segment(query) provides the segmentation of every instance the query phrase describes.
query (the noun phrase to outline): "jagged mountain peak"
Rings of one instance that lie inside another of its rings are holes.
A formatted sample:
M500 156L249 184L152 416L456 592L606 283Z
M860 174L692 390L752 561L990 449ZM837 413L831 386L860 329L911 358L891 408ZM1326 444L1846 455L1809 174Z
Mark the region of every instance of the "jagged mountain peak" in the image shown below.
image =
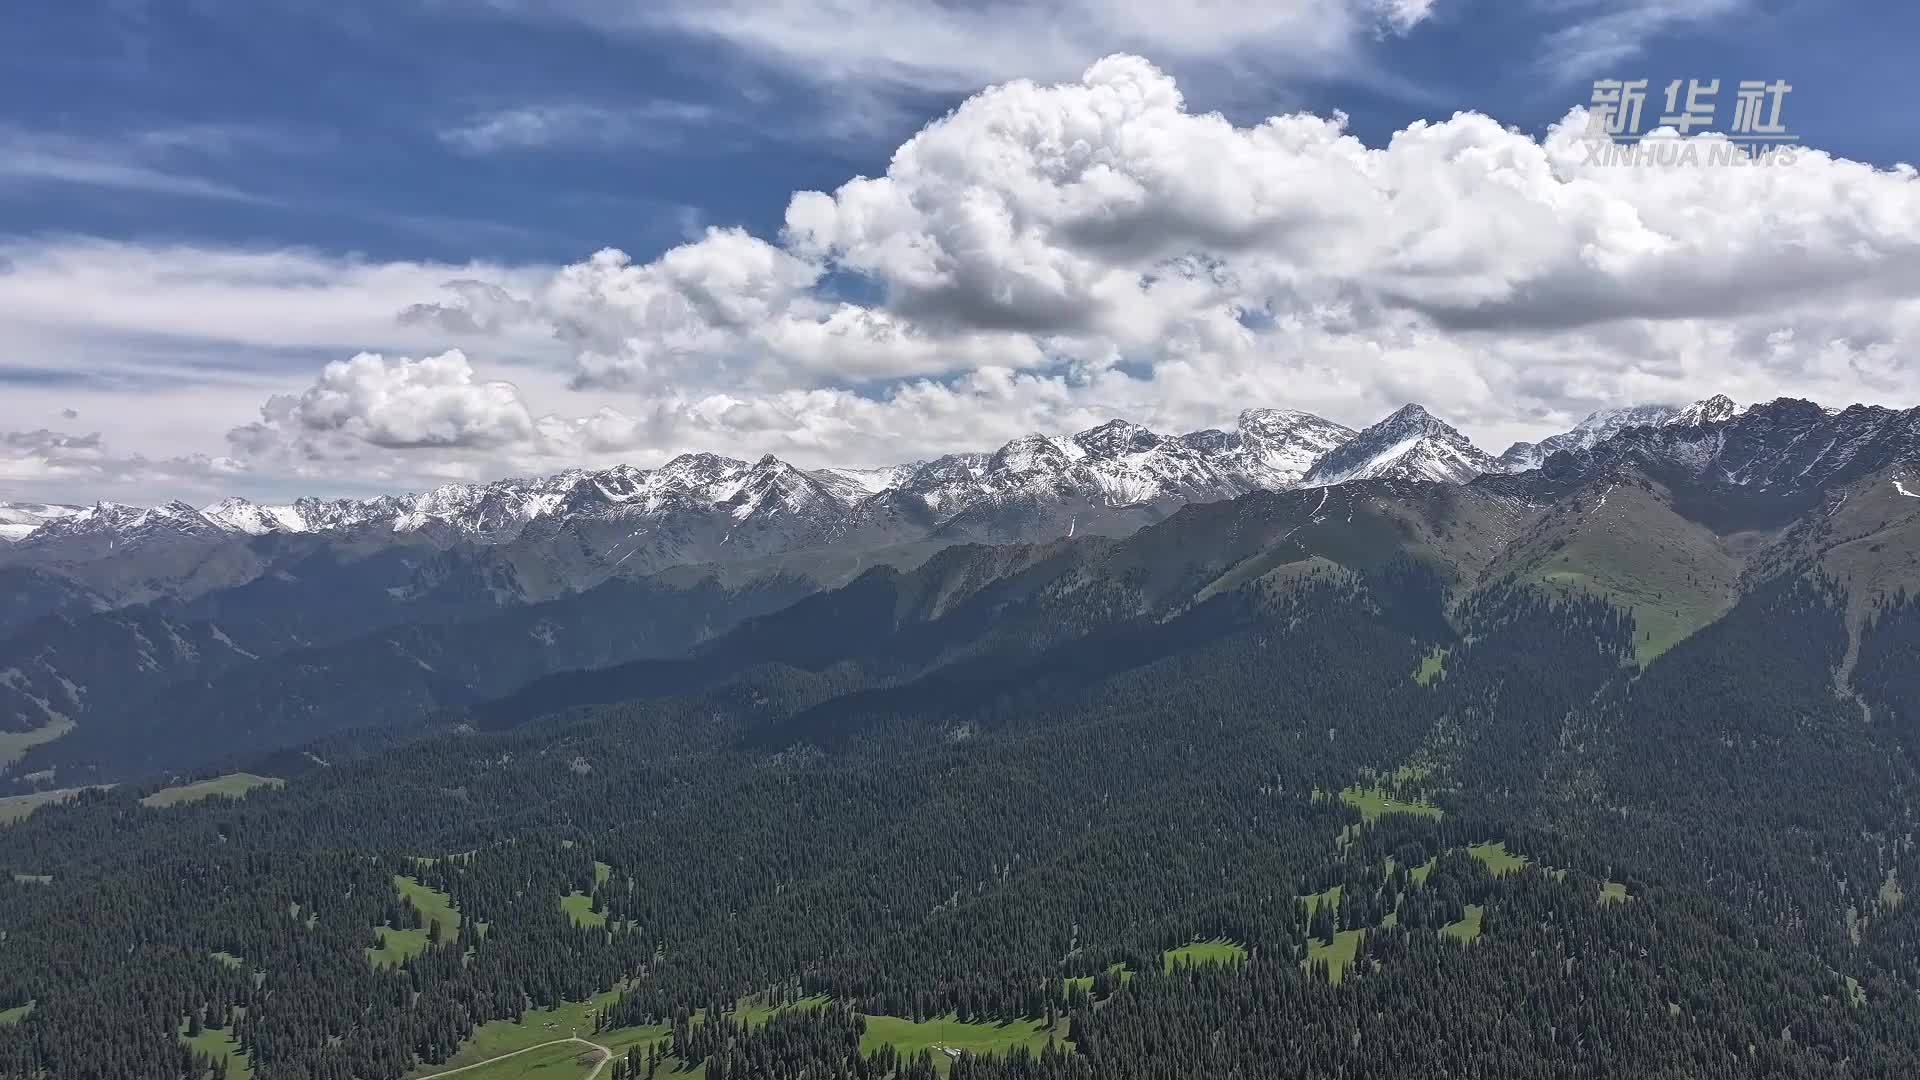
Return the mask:
M1064 467L1086 452L1078 443L1034 433L1011 440L993 453L986 465L989 472L1030 472ZM1062 443L1067 443L1074 447L1074 452L1070 453Z
M1234 438L1240 458L1238 468L1254 487L1281 488L1295 486L1318 461L1353 438L1357 433L1351 429L1313 414L1293 410L1263 409L1244 409L1237 418L1238 431Z
M1445 426L1422 405L1415 403L1406 403L1386 418L1380 423L1387 425L1405 425L1412 424Z
M1723 422L1744 414L1749 410L1724 394L1717 394L1688 406L1666 422L1678 425L1691 426Z
M1399 479L1462 483L1480 474L1498 470L1498 463L1455 429L1435 417L1421 405L1409 403L1323 456L1301 480L1307 486L1329 486L1359 479Z
M1672 422L1686 412L1681 407L1665 404L1647 404L1626 407L1595 410L1569 431L1546 438L1537 443L1517 442L1500 456L1499 463L1506 472L1522 472L1539 468L1552 454L1562 451L1579 451L1589 449L1632 427L1661 425Z
M1162 437L1142 425L1121 419L1114 419L1093 428L1076 434L1072 441L1090 453L1111 457L1153 450L1165 441Z
M228 497L201 509L202 515L217 526L227 530L248 535L261 535L278 530L305 531L289 524L271 510L240 497Z
M1326 425L1339 427L1317 415L1296 410L1273 408L1248 408L1241 410L1236 419L1237 428L1244 434L1258 433L1265 434L1283 432L1305 425L1309 426Z

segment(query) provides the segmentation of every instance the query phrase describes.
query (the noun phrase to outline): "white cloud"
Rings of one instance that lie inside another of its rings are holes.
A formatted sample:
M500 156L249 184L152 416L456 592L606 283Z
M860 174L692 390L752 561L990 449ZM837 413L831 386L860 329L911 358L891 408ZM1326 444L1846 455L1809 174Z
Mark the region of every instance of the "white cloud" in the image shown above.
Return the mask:
M199 123L128 131L87 134L0 125L0 185L90 187L224 201L260 203L273 202L271 197L206 177L208 162L242 152L303 153L329 144L326 138L312 134L234 123Z
M0 184L45 185L75 185L217 200L248 202L266 201L260 196L174 167L165 160L164 146L151 146L137 138L130 140L86 139L62 133L0 127Z
M326 365L317 381L299 396L274 396L262 409L262 420L229 433L230 442L256 453L270 440L289 439L305 456L355 458L363 446L387 450L440 449L493 449L523 443L533 434L533 421L513 384L501 381L479 381L463 353L455 349L437 356L389 362L379 354L365 353Z
M946 93L970 91L982 84L1016 78L1069 79L1091 60L1116 50L1150 50L1167 62L1245 63L1296 74L1327 70L1352 57L1359 42L1377 32L1406 32L1429 16L1435 0L1274 0L1256 5L1233 0L1189 0L1181 5L1152 0L1056 0L1049 2L950 3L945 0L556 0L497 0L493 8L546 17L560 15L618 32L671 30L717 40L822 86L866 85Z
M608 249L567 267L373 265L309 255L66 249L5 251L17 270L0 276L0 317L38 327L50 341L78 326L146 337L198 335L283 349L362 335L334 356L369 347L429 360L359 357L308 377L277 374L266 414L233 443L254 470L313 484L340 477L395 483L665 457L687 449L783 454L803 463L873 464L992 444L1025 431L1070 429L1120 414L1172 431L1223 423L1247 404L1306 408L1357 425L1418 399L1492 447L1566 426L1599 405L1708 396L1912 403L1920 390L1920 188L1915 175L1803 151L1790 165L1640 168L1590 163L1578 109L1540 140L1473 113L1408 127L1384 146L1364 146L1336 119L1286 114L1247 128L1190 109L1172 78L1137 57L1111 57L1057 86L1014 81L982 92L899 147L884 174L792 196L779 237L718 228L645 262ZM30 429L69 403L104 418L112 404L62 387L27 398L18 417L0 400L0 426Z
M1639 55L1646 42L1677 27L1708 23L1749 9L1752 0L1535 0L1536 6L1575 16L1573 21L1546 36L1540 68L1565 81L1608 74L1611 67Z
M444 331L417 332L394 317L407 303L437 300L451 280L484 280L503 287L524 288L549 277L552 268L523 269L483 263L376 262L297 249L236 250L186 245L151 245L71 237L0 241L0 323L8 328L11 348L0 364L29 362L39 340L53 350L82 339L92 346L107 338L217 342L255 349L433 347L446 340ZM74 369L91 373L102 358L119 350L75 350Z
M76 434L42 429L0 432L0 489L22 495L96 499L112 497L138 498L157 489L178 490L183 487L207 489L244 473L245 465L225 456L191 455L157 460L138 455L112 452L99 433Z
M558 146L640 146L657 149L675 147L685 139L690 128L711 123L716 115L713 107L691 103L656 100L615 107L578 102L519 106L474 115L440 133L441 140L468 154L488 154L529 150Z

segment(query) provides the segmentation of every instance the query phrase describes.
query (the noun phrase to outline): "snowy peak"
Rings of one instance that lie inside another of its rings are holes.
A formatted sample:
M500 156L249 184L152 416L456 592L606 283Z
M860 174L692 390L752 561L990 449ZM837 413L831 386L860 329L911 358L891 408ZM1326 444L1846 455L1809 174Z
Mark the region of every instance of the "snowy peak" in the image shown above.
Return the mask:
M783 513L805 514L822 509L844 508L846 501L841 495L842 488L795 467L771 455L765 455L749 469L729 497L717 504L741 521L754 516L769 517Z
M1238 416L1238 433L1242 472L1254 486L1277 488L1296 485L1319 460L1353 439L1357 433L1351 429L1308 413L1273 409L1247 409Z
M1665 403L1594 411L1568 432L1548 437L1538 443L1517 442L1501 455L1499 462L1504 471L1519 472L1537 469L1555 452L1587 450L1631 427L1657 426L1673 422L1688 411Z
M1416 404L1408 404L1322 457L1301 480L1306 486L1329 486L1361 479L1396 479L1462 483L1499 468L1497 461L1473 445L1466 437Z
M1090 454L1105 457L1119 457L1124 455L1151 451L1166 440L1143 426L1119 419L1115 419L1097 427L1074 435L1073 442Z
M987 471L993 473L1025 474L1063 470L1077 457L1084 456L1084 449L1076 443L1070 443L1077 452L1071 454L1061 444L1068 441L1035 434L1016 439L1006 444L993 454L987 464Z
M1740 405L1725 395L1716 395L1685 407L1654 404L1596 411L1571 430L1535 443L1517 442L1498 459L1501 471L1522 472L1540 468L1553 453L1564 451L1576 453L1591 450L1626 431L1639 427L1666 427L1693 428L1725 422L1746 415L1751 408Z
M1692 427L1723 422L1742 415L1749 411L1747 407L1739 405L1726 395L1717 395L1698 402L1681 411L1666 422L1674 425Z
M221 529L247 535L261 535L276 531L305 532L304 524L292 507L264 507L238 497L230 497L201 509L201 515Z
M1287 410L1251 409L1241 414L1236 432L1212 429L1168 437L1139 424L1117 419L1065 438L1033 435L1012 441L976 465L966 456L939 459L936 471L920 466L903 486L944 511L975 503L1003 501L1019 496L1079 500L1106 507L1227 499L1256 489L1293 487L1318 458L1353 436L1353 431L1319 417Z

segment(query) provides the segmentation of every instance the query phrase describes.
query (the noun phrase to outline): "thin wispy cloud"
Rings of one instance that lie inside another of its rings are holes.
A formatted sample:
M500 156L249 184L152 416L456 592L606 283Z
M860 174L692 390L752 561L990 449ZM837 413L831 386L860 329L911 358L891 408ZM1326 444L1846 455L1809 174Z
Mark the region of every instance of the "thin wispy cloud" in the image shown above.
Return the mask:
M664 149L681 145L692 128L711 122L717 114L713 107L694 103L657 100L619 106L583 103L564 103L521 106L478 113L439 133L441 141L466 154L491 154L565 147L645 147Z
M0 128L0 185L73 185L236 202L268 202L272 200L213 179L169 167L164 161L164 154L140 145L138 138L101 140L16 128Z
M1114 51L1145 50L1171 64L1245 56L1297 73L1331 69L1347 61L1371 36L1409 32L1431 16L1436 0L1274 0L1262 4L1209 0L1171 6L1157 0L1060 0L1056 2L961 4L935 0L497 0L485 10L539 19L562 18L622 35L674 32L720 43L803 80L822 85L864 84L897 92L952 93L1011 78L1054 79L1073 75L1091 61Z
M1540 67L1569 82L1601 73L1642 53L1649 41L1674 29L1733 16L1749 6L1749 0L1625 0L1616 3L1597 0L1554 0L1542 6L1551 11L1568 15L1574 21L1546 36Z

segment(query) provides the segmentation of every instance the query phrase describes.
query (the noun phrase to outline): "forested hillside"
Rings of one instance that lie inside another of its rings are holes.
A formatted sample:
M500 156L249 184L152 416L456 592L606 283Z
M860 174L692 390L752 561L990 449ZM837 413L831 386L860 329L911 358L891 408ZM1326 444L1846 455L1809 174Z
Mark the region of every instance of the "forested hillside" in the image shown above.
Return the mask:
M548 685L557 714L509 716L230 798L148 807L145 788L88 791L2 830L0 1070L29 1077L187 1076L220 1066L260 1077L397 1077L575 1031L618 1057L606 1075L819 1076L1154 1077L1168 1075L1905 1076L1920 1068L1915 939L1901 884L1914 878L1909 799L1915 774L1901 725L1868 723L1832 686L1848 637L1838 588L1813 569L1752 589L1730 614L1640 667L1629 610L1518 581L1462 590L1437 545L1389 558L1345 524L1282 559L1248 527L1285 520L1287 494L1192 512L1121 548L959 549L907 575L891 570L747 625L698 658L627 670L607 696ZM1891 602L1864 632L1857 692L1880 710L1911 710L1884 658L1902 652L1911 605ZM1226 588L1214 583L1252 554L1265 559ZM587 1002L566 1030L534 1022Z

